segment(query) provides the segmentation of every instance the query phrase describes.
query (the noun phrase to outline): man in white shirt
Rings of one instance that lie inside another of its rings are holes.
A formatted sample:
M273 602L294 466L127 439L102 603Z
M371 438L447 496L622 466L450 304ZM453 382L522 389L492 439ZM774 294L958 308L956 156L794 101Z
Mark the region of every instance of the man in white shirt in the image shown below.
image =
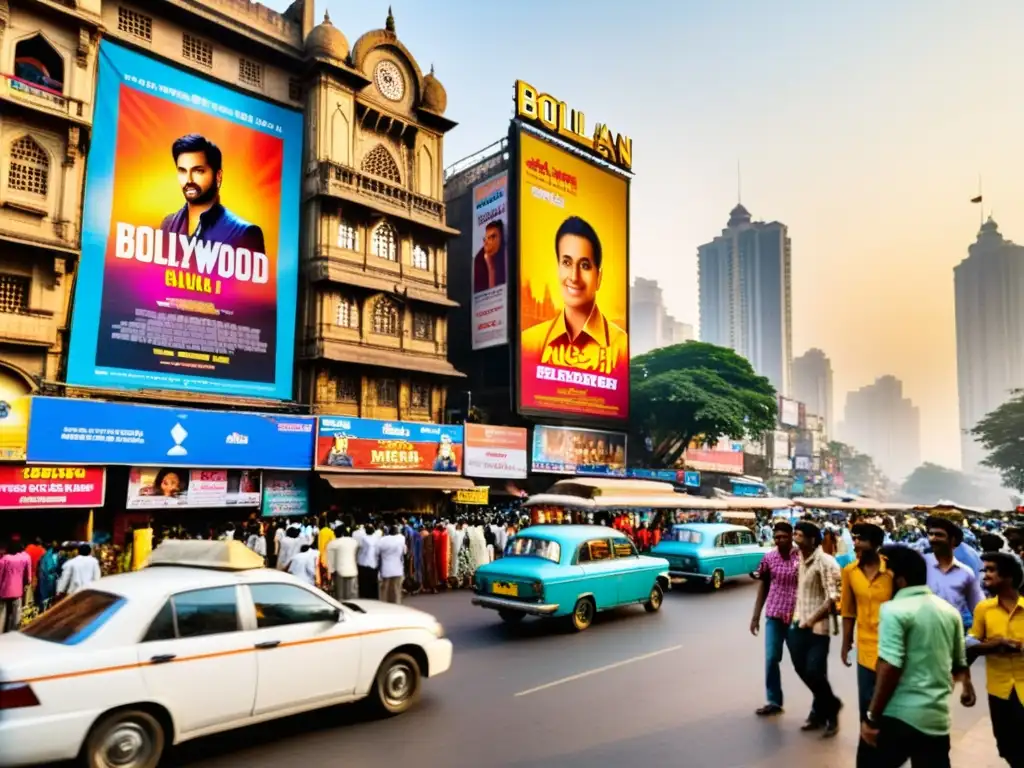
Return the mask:
M380 539L377 535L373 524L366 524L363 530L363 536L357 538L358 546L357 555L358 577L358 588L360 597L364 599L379 599L378 565L378 555L377 550Z
M288 567L288 572L312 586L316 586L319 578L318 568L319 560L319 552L306 544L302 544L298 553L292 558Z
M404 559L407 549L405 539L397 525L391 528L391 534L381 538L378 545L379 570L381 581L381 601L400 604L402 596L402 583L404 575Z
M357 559L358 543L347 528L339 525L335 527L335 539L328 543L326 550L327 567L332 579L332 589L333 595L338 601L350 600L358 597L358 573Z
M57 589L57 596L72 595L102 577L98 560L91 555L91 547L87 544L81 544L78 550L79 554L65 563L62 569Z
M277 564L278 570L286 571L290 572L289 568L294 557L299 553L303 543L300 537L300 530L298 526L288 527L285 537L280 542Z

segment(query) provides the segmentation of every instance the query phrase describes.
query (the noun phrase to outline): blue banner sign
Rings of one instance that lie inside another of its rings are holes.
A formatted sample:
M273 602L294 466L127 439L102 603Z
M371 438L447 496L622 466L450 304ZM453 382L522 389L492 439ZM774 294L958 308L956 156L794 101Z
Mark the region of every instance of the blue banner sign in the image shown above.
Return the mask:
M626 471L626 477L637 479L645 479L666 482L675 483L677 479L677 474L676 470L659 469L661 470L642 468L628 468Z
M103 464L146 466L164 466L309 470L312 466L315 420L309 417L243 412L228 412L63 398L33 397L31 406L28 435L27 461L34 463Z
M261 512L263 516L283 516L295 518L300 518L309 514L308 475L272 472L263 473L263 491Z
M684 486L698 488L701 486L701 475L699 471L686 471L683 473L683 482Z

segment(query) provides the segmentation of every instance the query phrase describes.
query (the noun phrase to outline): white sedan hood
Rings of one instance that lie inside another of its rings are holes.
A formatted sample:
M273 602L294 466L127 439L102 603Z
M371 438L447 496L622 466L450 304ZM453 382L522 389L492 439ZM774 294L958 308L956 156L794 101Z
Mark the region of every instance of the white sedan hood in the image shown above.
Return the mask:
M354 606L359 610L369 615L380 616L391 616L425 625L437 622L433 616L423 611L414 608L373 600L365 600L358 599L343 601L344 606Z

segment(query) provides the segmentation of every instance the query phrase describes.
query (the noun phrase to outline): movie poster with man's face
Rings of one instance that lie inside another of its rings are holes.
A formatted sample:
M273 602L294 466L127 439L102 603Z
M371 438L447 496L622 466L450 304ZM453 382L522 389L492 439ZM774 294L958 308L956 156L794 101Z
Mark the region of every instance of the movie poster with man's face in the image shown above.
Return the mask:
M629 392L628 285L628 183L622 175L602 168L523 130L519 133L518 180L519 338L519 411L532 414L553 413L622 420L628 418Z
M292 398L293 345L298 264L299 177L302 131L301 114L169 67L146 56L104 41L100 48L96 109L86 183L82 251L73 315L67 382L80 385L137 389L171 389L286 399Z

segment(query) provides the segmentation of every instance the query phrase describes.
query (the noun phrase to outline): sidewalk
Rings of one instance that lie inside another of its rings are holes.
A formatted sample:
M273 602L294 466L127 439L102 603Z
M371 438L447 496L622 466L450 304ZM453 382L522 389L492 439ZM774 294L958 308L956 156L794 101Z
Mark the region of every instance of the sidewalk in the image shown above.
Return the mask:
M955 768L962 766L973 768L1006 768L1006 763L999 757L992 734L990 718L986 716L982 718L958 738L956 733L952 734L951 765Z

